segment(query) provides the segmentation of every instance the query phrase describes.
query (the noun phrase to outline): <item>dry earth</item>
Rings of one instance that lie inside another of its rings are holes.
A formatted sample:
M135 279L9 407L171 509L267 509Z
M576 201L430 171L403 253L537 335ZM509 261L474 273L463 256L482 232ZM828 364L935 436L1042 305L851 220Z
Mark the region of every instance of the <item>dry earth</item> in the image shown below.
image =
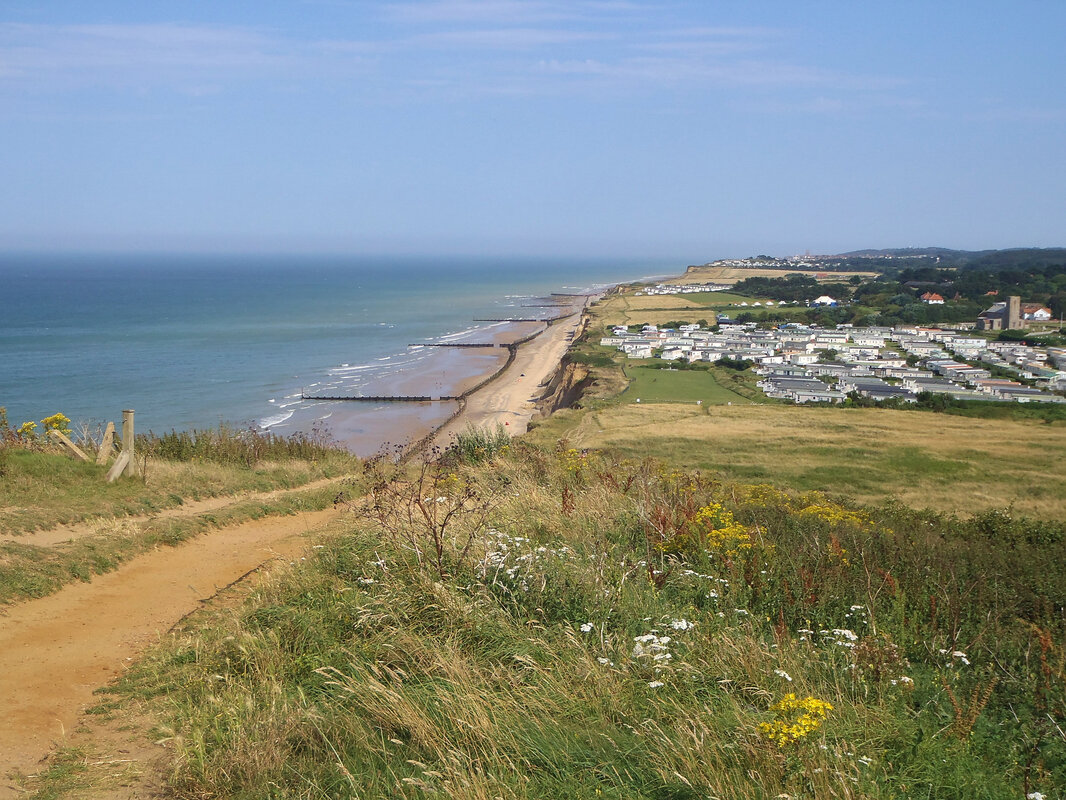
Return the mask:
M54 595L8 607L0 618L0 708L0 799L24 796L18 775L34 774L53 747L66 743L85 709L93 703L93 692L120 674L131 661L205 601L272 559L292 559L306 547L303 535L323 527L338 514L333 509L258 520L215 530L175 547L164 547L137 557L114 572L95 577L92 582L69 585Z

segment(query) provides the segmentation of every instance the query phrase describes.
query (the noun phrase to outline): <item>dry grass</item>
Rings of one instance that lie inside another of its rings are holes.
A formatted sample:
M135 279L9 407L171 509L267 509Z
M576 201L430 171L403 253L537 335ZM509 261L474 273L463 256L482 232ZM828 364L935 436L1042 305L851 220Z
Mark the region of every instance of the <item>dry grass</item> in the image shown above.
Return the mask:
M714 312L707 306L679 296L635 296L631 294L622 294L605 298L592 309L597 323L605 326L642 324L646 323L659 324L669 321L681 320L695 322L700 319L712 319Z
M916 412L875 409L824 409L787 406L721 406L699 409L683 405L641 405L621 406L568 417L574 427L563 432L574 447L611 447L632 455L651 455L675 463L715 470L734 480L765 482L847 496L868 504L897 499L913 507L965 514L1012 505L1021 515L1059 519L1066 519L1066 427L1036 423L972 419Z
M618 295L606 299L608 303L613 300L623 300L628 310L634 311L672 309L695 309L706 310L707 306L680 295L644 295L638 296L630 294Z

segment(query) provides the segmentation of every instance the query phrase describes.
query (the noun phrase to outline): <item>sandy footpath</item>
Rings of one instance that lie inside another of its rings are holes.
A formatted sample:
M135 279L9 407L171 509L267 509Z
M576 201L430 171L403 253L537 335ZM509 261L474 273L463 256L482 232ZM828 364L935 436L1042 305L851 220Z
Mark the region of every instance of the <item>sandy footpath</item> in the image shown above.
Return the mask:
M94 577L91 583L70 584L56 594L0 610L0 799L22 795L7 777L14 769L29 775L55 744L61 744L76 725L83 709L94 702L93 690L110 682L133 660L191 611L222 589L273 558L293 558L307 546L303 534L322 527L339 513L331 509L291 516L267 518L220 529L172 548L166 547L139 556L113 572Z
M509 367L487 385L466 398L464 410L434 435L432 443L444 449L458 434L470 426L493 428L500 423L513 437L524 433L537 410L536 403L545 392L547 382L553 377L579 328L582 314L578 311L550 326L534 339L518 347L516 357Z

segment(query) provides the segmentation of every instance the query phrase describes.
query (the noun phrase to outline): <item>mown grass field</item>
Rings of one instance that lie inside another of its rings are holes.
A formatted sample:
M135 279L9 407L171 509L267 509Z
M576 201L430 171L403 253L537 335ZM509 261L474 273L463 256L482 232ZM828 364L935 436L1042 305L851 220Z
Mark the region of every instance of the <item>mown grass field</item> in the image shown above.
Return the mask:
M812 408L781 405L692 406L643 402L565 413L533 432L542 441L562 437L578 448L610 448L631 457L653 456L672 464L708 470L731 480L765 482L801 490L819 490L873 504L897 500L909 506L963 514L1011 506L1018 513L1039 518L1066 520L1066 425L1000 420L978 420L933 413L879 409ZM658 381L671 380L685 373L666 373ZM659 392L670 393L665 382Z
M748 403L752 401L721 385L711 371L694 369L686 370L671 370L626 364L625 373L631 381L626 390L618 398L623 403L698 403L710 405L733 403Z

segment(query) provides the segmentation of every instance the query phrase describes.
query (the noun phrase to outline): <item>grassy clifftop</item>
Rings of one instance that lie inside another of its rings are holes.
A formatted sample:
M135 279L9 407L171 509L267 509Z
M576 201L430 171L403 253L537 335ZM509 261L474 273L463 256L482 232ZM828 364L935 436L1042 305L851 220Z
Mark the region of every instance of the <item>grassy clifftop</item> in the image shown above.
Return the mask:
M320 540L306 561L268 583L239 608L201 619L134 668L115 691L128 703L138 697L158 720L154 735L173 749L168 781L179 797L823 797L1019 797L1036 790L1050 796L1066 782L1066 690L1062 674L1065 529L992 512L964 521L898 508L864 509L765 485L737 484L647 461L517 443L496 452L492 446L403 475L366 474L369 497L353 499L347 532Z

